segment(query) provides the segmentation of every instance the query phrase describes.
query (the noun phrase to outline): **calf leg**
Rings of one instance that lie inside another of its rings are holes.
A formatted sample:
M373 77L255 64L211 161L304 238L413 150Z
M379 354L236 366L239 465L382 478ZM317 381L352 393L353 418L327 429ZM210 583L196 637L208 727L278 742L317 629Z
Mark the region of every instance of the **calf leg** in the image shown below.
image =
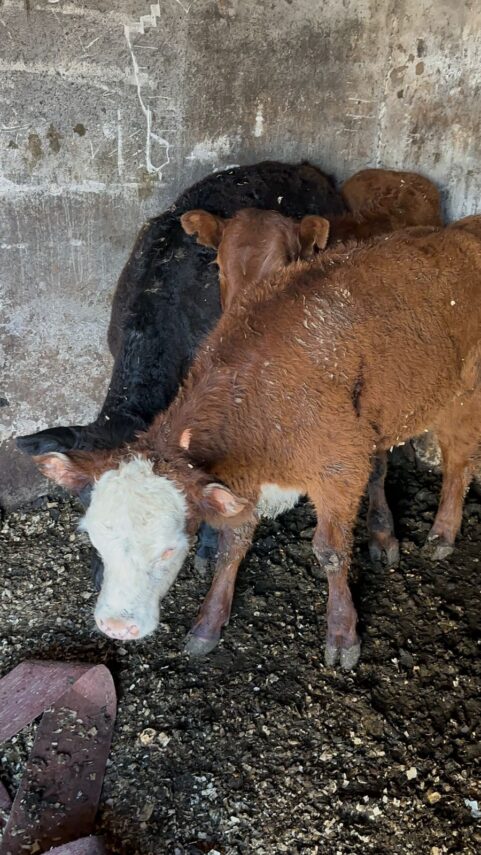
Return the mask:
M439 507L426 544L426 553L435 560L444 559L453 552L455 539L461 526L464 499L473 475L476 460L479 456L481 437L481 391L477 391L458 399L444 411L439 421L435 426L435 431L439 441L442 455L443 480Z
M325 663L333 667L339 660L342 668L350 669L356 665L360 655L360 640L357 634L357 614L353 603L348 581L350 542L350 537L337 525L323 518L319 518L313 540L313 551L321 566L326 571L328 582L327 632L325 651Z
M434 560L441 560L453 553L455 539L461 525L464 499L472 476L472 466L469 461L458 455L453 449L441 442L443 465L443 478L440 503L433 525L428 535L425 553Z
M359 460L352 472L352 477L347 474L343 482L330 481L323 484L321 490L317 487L316 494L308 492L316 507L318 521L313 540L313 550L321 566L326 572L328 580L327 633L325 652L325 663L332 667L339 661L342 668L349 670L355 666L360 656L360 641L357 631L357 616L349 586L348 576L352 543L352 532L360 501L368 475L368 460L364 472Z
M384 486L387 468L387 452L381 451L376 453L373 459L373 464L368 484L369 504L367 519L367 524L369 536L369 551L372 562L383 562L388 566L396 566L399 561L399 546L398 541L394 535L394 526L392 514L387 503Z
M185 651L192 656L202 656L208 654L217 644L220 638L222 629L229 621L236 578L240 564L251 544L256 525L250 522L237 529L227 529L219 531L219 540L214 577L209 591L202 605L196 620L186 640Z

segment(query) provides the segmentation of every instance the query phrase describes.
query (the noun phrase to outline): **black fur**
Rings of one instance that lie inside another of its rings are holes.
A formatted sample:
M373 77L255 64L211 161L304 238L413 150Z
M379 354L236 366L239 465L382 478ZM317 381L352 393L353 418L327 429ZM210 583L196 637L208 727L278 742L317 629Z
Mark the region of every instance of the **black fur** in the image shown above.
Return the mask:
M182 194L166 212L152 219L142 228L130 257L120 277L114 298L108 340L115 362L106 398L98 418L88 425L51 428L17 439L18 447L30 454L77 449L112 448L132 439L137 431L147 427L155 414L169 405L188 369L200 341L214 325L220 314L217 267L213 263L215 252L196 244L195 239L186 235L180 225L179 216L192 208L202 208L227 218L244 206L278 210L283 214L298 218L308 213L332 214L344 211L344 204L329 178L310 164L294 165L266 162L256 165L232 169L209 176Z

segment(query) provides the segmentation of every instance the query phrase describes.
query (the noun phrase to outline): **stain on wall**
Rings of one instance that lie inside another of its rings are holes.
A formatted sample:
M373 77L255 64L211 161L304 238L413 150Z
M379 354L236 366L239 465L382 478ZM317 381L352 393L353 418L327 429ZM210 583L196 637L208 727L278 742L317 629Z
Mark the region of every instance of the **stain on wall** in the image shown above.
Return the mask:
M0 5L0 377L0 502L7 505L34 495L46 485L33 475L30 463L13 449L12 437L60 422L82 423L94 416L106 388L111 362L105 340L113 288L143 220L168 206L180 190L212 170L266 158L293 160L308 157L340 179L367 165L417 169L436 180L444 192L449 217L475 212L480 194L480 65L481 7L472 0L278 0L162 0L154 4L138 0L3 1Z

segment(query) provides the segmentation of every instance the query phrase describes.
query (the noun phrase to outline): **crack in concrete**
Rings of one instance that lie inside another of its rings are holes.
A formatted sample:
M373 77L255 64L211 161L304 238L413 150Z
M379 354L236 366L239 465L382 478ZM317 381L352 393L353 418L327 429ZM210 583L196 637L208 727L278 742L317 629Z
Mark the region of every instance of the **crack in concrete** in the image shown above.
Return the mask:
M157 175L162 182L163 170L170 164L170 143L166 138L153 131L153 116L151 108L144 100L142 93L142 85L140 77L140 68L132 44L132 34L136 33L144 36L146 27L157 28L157 19L160 19L160 3L150 5L151 13L140 17L138 22L124 25L124 32L132 63L135 84L139 103L146 120L145 155L145 165L148 173ZM152 141L165 148L165 160L157 167L152 160ZM186 14L189 12L190 7L184 6L180 0L176 0Z

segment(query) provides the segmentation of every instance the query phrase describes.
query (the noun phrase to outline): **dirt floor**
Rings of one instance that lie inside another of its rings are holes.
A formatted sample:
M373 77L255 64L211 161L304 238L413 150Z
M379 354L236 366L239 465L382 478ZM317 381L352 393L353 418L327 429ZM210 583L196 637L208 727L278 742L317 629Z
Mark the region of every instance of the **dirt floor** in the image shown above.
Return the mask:
M360 615L363 640L362 662L352 675L324 667L322 652L325 629L326 585L310 549L313 512L306 503L272 524L260 526L254 547L241 572L231 623L218 650L203 661L188 661L181 646L209 582L187 565L163 606L160 629L150 640L129 646L106 639L94 630L92 617L95 595L89 577L89 544L74 528L81 509L73 502L45 499L6 518L1 526L0 649L2 675L25 658L81 660L109 665L119 692L119 711L98 823L111 853L162 855L313 853L473 853L481 851L481 823L473 802L481 802L481 690L480 629L481 502L473 493L467 497L462 538L453 557L434 566L419 551L432 520L439 488L439 477L405 462L391 466L389 492L402 545L400 569L388 571L369 565L363 513L359 521L353 565L353 588ZM0 748L1 779L13 791L31 743L33 728Z

